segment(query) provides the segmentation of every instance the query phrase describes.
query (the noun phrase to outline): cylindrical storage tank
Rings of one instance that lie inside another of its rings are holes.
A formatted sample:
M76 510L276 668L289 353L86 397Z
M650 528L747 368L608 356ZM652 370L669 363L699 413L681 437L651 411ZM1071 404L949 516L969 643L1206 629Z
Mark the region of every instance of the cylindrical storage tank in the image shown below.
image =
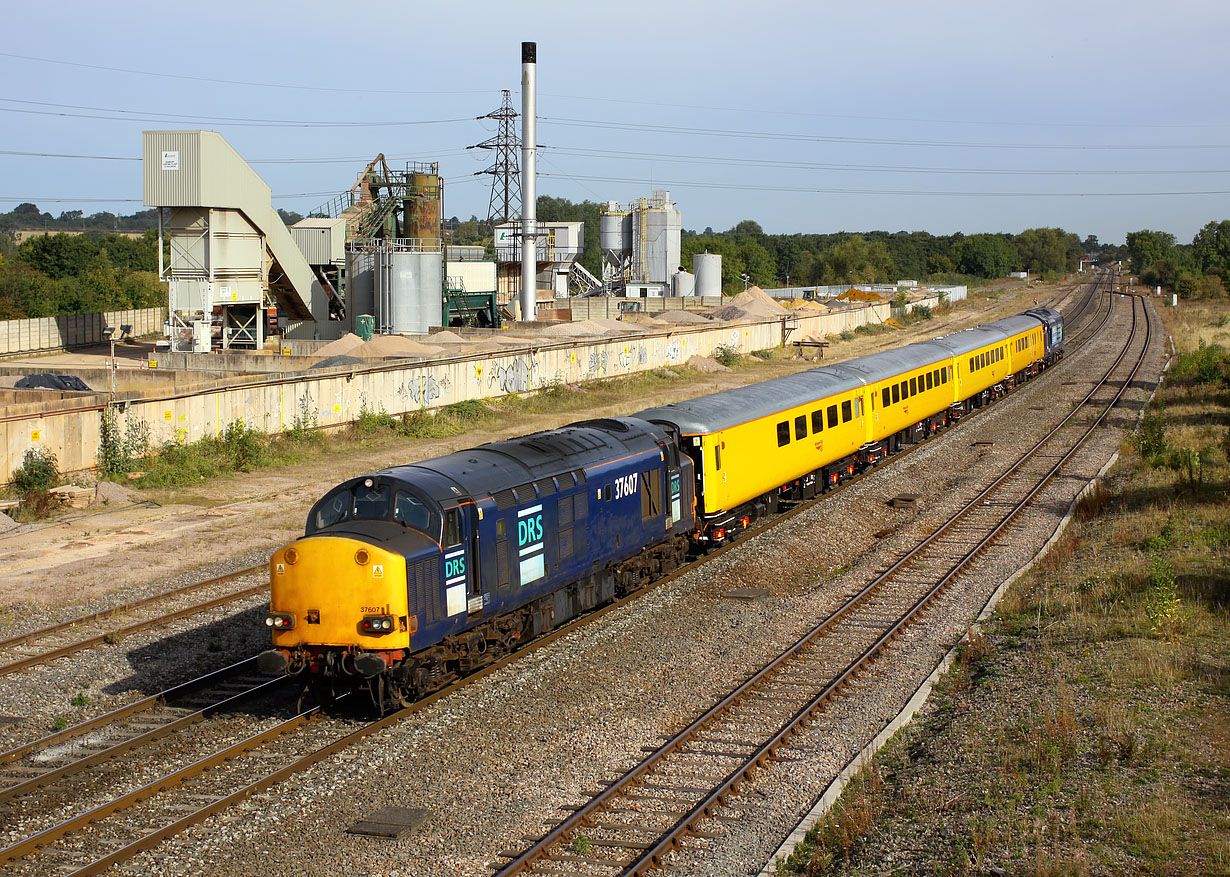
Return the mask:
M694 290L696 296L721 296L721 254L712 254L704 253L693 255L693 272L695 276Z
M603 255L610 263L619 264L631 251L631 218L629 214L605 213L600 216L600 247Z
M430 253L382 250L378 255L379 268L377 272L376 309L377 324L380 332L395 334L424 334L431 328L442 324L442 253Z
M672 295L678 297L690 297L695 295L695 279L693 275L685 271L677 271L672 277Z
M440 215L441 211L440 178L436 174L417 172L410 175L410 202L406 211L406 233L409 238L422 241L425 249L439 248L440 242Z

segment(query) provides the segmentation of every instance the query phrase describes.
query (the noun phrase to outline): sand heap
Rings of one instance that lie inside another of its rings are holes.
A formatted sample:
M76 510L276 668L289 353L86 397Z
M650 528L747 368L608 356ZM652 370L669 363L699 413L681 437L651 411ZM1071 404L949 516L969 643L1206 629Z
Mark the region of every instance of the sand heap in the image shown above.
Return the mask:
M710 317L704 314L685 310L668 310L655 315L658 320L675 325L679 325L703 323L708 323L712 321Z
M827 308L824 305L812 300L795 298L797 299L788 299L780 301L781 306L794 311L804 311L827 312Z
M330 342L317 350L314 354L323 358L331 356L348 355L365 343L362 338L353 333L346 333L338 339Z
M753 317L777 317L786 316L789 312L774 299L757 286L752 286L732 299L729 305L741 308Z
M731 370L727 367L722 365L711 358L699 355L694 355L687 360L686 365L691 368L704 373L726 372Z
M599 336L612 334L616 332L639 331L635 328L619 321L608 319L589 319L579 321L555 324L542 329L543 334L557 336Z
M362 357L366 359L377 358L426 358L438 355L444 351L442 347L425 344L403 336L395 335L379 335L351 351L351 355Z
M648 327L663 327L671 324L664 320L647 313L641 312L633 312L625 318L627 322L641 328Z
M454 331L446 330L432 334L425 339L426 343L435 344L471 344L476 343L481 339L462 336Z

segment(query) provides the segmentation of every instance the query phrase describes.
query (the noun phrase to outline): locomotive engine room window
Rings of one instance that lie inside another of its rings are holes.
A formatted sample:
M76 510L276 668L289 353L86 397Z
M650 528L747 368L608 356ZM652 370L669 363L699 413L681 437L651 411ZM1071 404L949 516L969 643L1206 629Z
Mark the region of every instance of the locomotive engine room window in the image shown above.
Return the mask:
M646 520L661 514L661 469L652 469L645 473L640 480L641 490L642 519Z
M891 399L890 389L886 386L882 391L882 401L883 407L887 407L890 405Z
M461 510L454 508L445 513L444 540L444 547L450 547L461 544L462 540L461 531Z
M788 421L783 421L778 423L776 427L777 435L777 442L779 447L787 445L790 440L790 430Z
M827 411L827 416L828 426L831 428L838 426L838 409L836 404L828 406Z
M823 412L819 409L811 412L811 428L813 434L821 432L823 428Z
M900 397L899 386L894 383L891 388L892 403L897 403L900 401Z
M795 438L801 440L807 436L807 420L806 416L800 415L795 418Z
M852 403L850 400L846 400L841 403L842 417L842 423L849 422L852 418Z

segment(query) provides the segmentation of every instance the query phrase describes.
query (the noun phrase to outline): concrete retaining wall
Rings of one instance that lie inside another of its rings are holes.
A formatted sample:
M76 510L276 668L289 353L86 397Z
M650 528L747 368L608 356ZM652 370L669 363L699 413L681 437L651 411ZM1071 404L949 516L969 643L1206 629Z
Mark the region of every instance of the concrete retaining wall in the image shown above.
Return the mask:
M55 452L62 472L96 467L101 410L109 405L118 408L122 428L128 419L147 423L154 446L167 441L189 442L219 434L235 420L272 434L293 427L297 419L329 428L354 422L363 410L400 414L437 408L462 401L533 392L550 386L614 377L685 363L693 355L711 355L720 346L730 346L742 353L781 346L784 331L792 338L830 334L887 317L887 306L874 306L837 313L650 332L617 338L565 340L495 354L479 353L422 362L401 362L344 367L305 373L243 374L154 369L144 373L151 378L161 376L162 384L119 391L113 401L107 393L10 405L0 417L0 481L8 482L27 449L38 444ZM250 357L274 363L298 357Z
M103 329L109 327L114 328L117 340L121 337L160 334L166 317L166 309L159 307L133 310L4 321L0 322L0 356L50 351L104 342Z

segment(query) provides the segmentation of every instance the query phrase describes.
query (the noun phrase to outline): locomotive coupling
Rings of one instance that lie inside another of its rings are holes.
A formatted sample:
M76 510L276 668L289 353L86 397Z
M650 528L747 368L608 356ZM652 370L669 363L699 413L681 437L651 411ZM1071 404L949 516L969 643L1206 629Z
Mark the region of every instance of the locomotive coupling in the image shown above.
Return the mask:
M257 667L266 674L285 674L289 666L289 656L286 651L278 649L263 651L257 657Z

